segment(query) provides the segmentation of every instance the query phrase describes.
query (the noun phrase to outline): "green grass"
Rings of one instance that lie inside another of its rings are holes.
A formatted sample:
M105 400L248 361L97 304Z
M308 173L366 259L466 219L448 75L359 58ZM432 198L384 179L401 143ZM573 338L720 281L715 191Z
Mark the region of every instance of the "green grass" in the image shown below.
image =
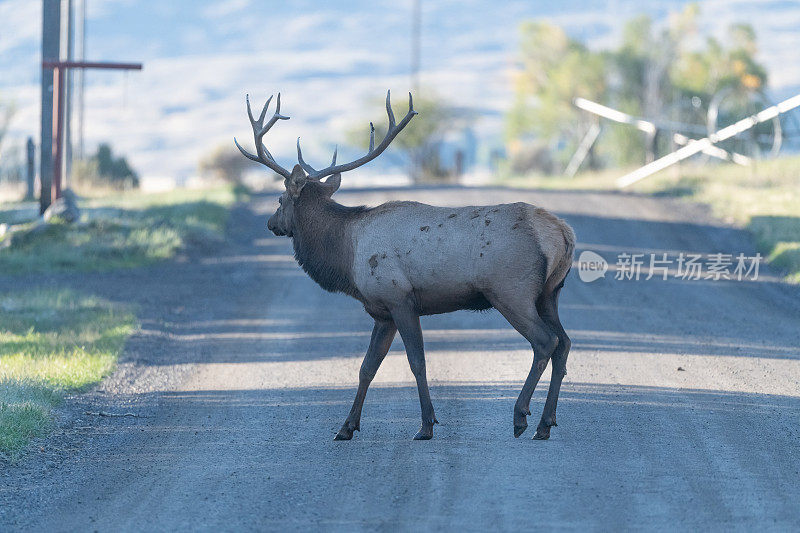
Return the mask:
M787 273L786 280L800 284L800 157L794 156L757 162L751 167L726 164L700 166L686 165L679 169L674 167L641 181L625 190L633 192L677 197L709 205L717 217L752 232L760 252L776 267ZM537 176L513 176L502 178L502 183L514 186L557 189L610 190L616 188L615 179L627 172L623 169L580 174L573 178Z
M31 438L44 435L50 429L52 409L62 400L64 393L80 391L98 382L112 371L126 340L136 324L133 315L95 297L79 295L69 291L36 290L0 296L0 455L14 460Z
M9 273L55 271L91 271L142 266L172 257L180 250L189 247L209 247L221 242L229 213L229 207L237 198L238 191L231 187L221 187L216 189L194 190L180 190L163 193L126 193L81 201L82 220L75 224L56 222L35 228L24 229L13 236L10 246L0 250L0 272Z

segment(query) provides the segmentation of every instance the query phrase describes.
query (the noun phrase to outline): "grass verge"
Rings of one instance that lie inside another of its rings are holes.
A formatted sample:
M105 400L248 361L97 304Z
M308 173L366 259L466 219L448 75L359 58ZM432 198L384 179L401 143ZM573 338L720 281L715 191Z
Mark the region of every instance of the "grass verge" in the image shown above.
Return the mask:
M715 216L746 229L752 233L760 252L776 267L787 273L787 281L800 284L800 157L793 156L767 161L760 161L749 167L727 164L682 167L680 171L668 170L644 180L627 189L633 192L679 197L709 205ZM611 170L602 172L580 174L575 177L512 176L501 179L503 184L514 186L557 189L611 190L616 188L615 179L624 174L626 170Z
M0 242L0 271L6 273L57 271L92 271L141 266L172 257L182 248L214 246L222 240L231 205L242 192L230 186L211 189L195 190L179 190L162 193L146 193L134 192L84 200L80 202L82 213L81 221L74 224L55 222L37 227L33 225L14 234L9 243Z
M126 340L136 324L133 315L95 297L80 295L64 290L40 290L0 296L0 455L12 460L16 458L31 438L44 435L51 426L52 410L62 399L65 393L80 391L98 382L111 372Z

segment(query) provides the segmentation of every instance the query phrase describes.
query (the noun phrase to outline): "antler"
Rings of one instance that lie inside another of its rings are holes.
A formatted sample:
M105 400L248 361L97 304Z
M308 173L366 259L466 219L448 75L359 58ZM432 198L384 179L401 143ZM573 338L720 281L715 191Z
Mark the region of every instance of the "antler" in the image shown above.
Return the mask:
M309 177L318 180L324 177L354 169L363 165L379 156L389 145L393 140L417 113L413 108L413 102L411 93L409 93L409 110L405 117L398 123L395 122L395 118L391 107L390 96L390 92L387 90L386 104L386 108L389 121L389 128L386 135L376 148L374 144L375 130L374 125L370 122L370 140L368 153L364 156L352 162L336 166L336 160L338 148L334 151L332 162L330 166L320 170L316 170L303 160L299 139L299 137L297 143L298 160L301 167L305 170Z
M263 137L278 120L287 120L291 117L284 116L280 114L280 93L278 93L275 113L265 125L264 120L268 108L272 100L272 96L267 100L258 119L254 120L248 94L246 97L248 115L254 134L254 139L257 155L254 155L244 150L234 137L234 141L237 147L243 155L249 159L260 163L268 167L285 178L291 177L291 172L277 164L273 157L264 145L262 141Z

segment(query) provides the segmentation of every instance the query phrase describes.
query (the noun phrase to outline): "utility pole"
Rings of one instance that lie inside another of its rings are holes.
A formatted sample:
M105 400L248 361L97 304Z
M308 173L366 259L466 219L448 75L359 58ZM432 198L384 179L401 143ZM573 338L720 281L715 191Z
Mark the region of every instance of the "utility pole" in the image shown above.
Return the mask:
M411 83L412 89L415 94L419 94L419 74L421 63L421 20L422 16L421 9L421 0L414 0L413 4L412 23L412 32Z
M420 57L421 53L420 49L421 31L421 0L413 0L412 10L411 39L410 76L410 80L411 88L415 96L419 97L419 85ZM416 150L411 150L410 154L410 174L412 181L417 181L419 173L420 164L419 157Z
M41 187L40 208L42 215L53 201L61 197L64 181L64 150L67 146L64 141L65 119L65 94L69 72L74 69L141 70L143 66L139 63L97 62L60 60L61 8L62 0L43 0L42 83L42 122L40 151L41 155L40 176ZM73 0L63 0L70 9Z
M79 161L85 158L84 147L84 102L85 72L82 68L76 73L78 77L77 88L78 96L77 100L78 110L77 124L78 144L77 154ZM80 15L78 19L77 34L76 39L79 44L78 57L78 61L84 61L86 56L86 0L80 0Z
M43 66L41 73L41 104L40 155L40 180L41 184L40 205L40 213L44 212L51 202L51 197L53 170L53 132L54 128L53 113L53 84L54 70ZM42 61L58 61L60 57L61 0L43 0L42 47Z
M71 180L71 174L73 153L72 138L72 116L74 89L73 84L74 74L71 68L66 73L65 100L65 122L63 126L64 130L64 144L63 148L64 158L64 188L66 188ZM73 0L65 0L66 12L65 21L66 29L65 33L66 39L66 61L74 61L74 40L73 36L74 28L74 4Z

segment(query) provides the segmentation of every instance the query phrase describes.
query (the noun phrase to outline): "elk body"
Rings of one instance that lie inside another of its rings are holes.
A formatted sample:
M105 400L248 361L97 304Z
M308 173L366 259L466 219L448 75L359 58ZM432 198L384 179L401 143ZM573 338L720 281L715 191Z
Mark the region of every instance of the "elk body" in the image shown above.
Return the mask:
M550 427L556 425L556 405L571 343L558 317L558 297L572 263L575 236L568 224L545 210L525 203L451 208L432 206L415 202L389 202L374 208L341 206L331 198L341 183L341 173L359 166L377 157L416 113L409 94L409 113L396 124L387 94L388 134L376 148L372 127L369 153L356 161L336 166L336 153L331 166L317 171L303 160L298 140L298 163L291 172L279 166L263 145L262 137L277 120L288 118L280 115L280 94L274 116L264 125L269 99L258 120L254 119L248 102L248 112L253 128L257 155L250 154L237 144L244 155L271 168L285 178L285 189L278 209L267 223L274 235L291 237L297 261L313 280L328 291L342 292L358 299L375 322L371 339L359 373L359 386L350 413L335 438L348 441L360 427L361 412L366 393L397 332L401 335L418 389L423 424L414 439L431 439L436 418L428 389L420 316L449 312L462 309L481 310L495 307L533 347L533 364L514 407L513 418L515 438L526 430L531 396L548 362L552 359L552 376L543 412L534 439L549 439Z

